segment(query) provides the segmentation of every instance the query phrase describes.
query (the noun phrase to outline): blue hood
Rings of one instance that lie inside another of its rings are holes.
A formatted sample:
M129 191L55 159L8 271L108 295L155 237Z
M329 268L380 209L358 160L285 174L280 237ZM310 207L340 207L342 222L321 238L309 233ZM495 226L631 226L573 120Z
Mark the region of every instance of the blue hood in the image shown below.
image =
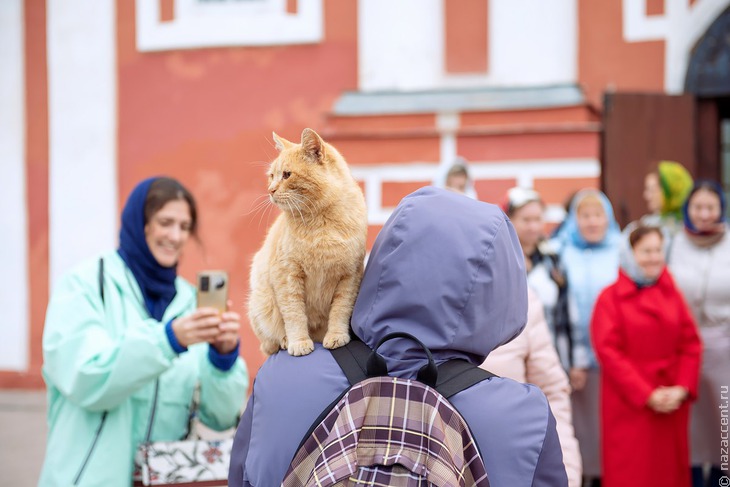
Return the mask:
M525 326L527 314L527 288L523 254L517 237L509 220L499 207L479 201L442 189L425 187L404 198L384 226L376 240L367 265L352 317L352 326L355 334L373 348L383 336L396 331L407 332L417 337L432 351L437 362L458 358L480 365L492 350L516 337ZM424 364L425 356L419 346L406 339L395 339L384 344L378 351L386 358L390 374L407 377Z

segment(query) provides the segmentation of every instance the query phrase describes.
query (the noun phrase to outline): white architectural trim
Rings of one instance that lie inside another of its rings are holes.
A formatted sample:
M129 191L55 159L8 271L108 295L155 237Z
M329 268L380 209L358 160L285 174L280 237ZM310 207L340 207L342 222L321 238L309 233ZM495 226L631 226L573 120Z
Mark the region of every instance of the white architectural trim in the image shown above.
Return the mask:
M691 7L687 0L665 0L665 11L664 15L647 16L645 12L645 0L623 0L623 37L628 42L638 42L656 40L665 40L665 90L670 94L678 94L683 92L686 75L692 48L714 21L730 4L730 0L698 0Z
M156 51L213 47L279 45L317 43L323 39L323 9L322 0L298 0L296 14L286 13L286 0L260 0L245 2L201 2L197 0L175 0L175 19L160 23L160 0L136 0L136 20L137 48L141 51Z
M460 126L460 117L458 113L440 113L436 115L436 127L440 134L440 160L442 166L451 165L457 156L457 146L456 133Z
M0 6L0 58L2 65L0 72L0 209L0 226L3 230L3 236L0 242L0 266L3 276L0 282L0 307L3 311L3 336L0 342L0 370L26 371L28 367L29 335L28 229L25 154L25 136L24 27L23 0L4 0Z
M491 87L544 86L575 83L577 72L577 33L578 29L577 0L553 0L546 2L531 0L490 0L488 18L484 20L487 34L488 63L487 71L479 73L448 73L445 68L444 0L363 0L358 2L358 89L363 92L400 92Z
M662 40L666 37L669 22L666 15L662 15L646 16L646 0L623 0L623 34L626 42L636 42L656 40ZM672 2L672 0L667 0L667 4ZM681 0L686 3L687 0Z
M698 0L688 12L682 10L683 4L675 5L679 3L678 0L668 0L668 7L680 11L672 17L678 20L670 32L677 28L678 35L669 35L667 40L665 57L668 61L665 66L665 90L671 94L679 94L683 92L692 49L709 27L730 4L730 0ZM673 9L668 12L673 14Z
M473 180L504 179L515 178L520 186L531 187L534 179L567 179L600 177L600 163L597 159L586 158L584 159L535 160L499 162L469 161L469 171ZM381 225L386 222L393 209L382 207L382 184L386 182L411 182L432 181L438 174L440 165L432 163L414 163L410 164L397 164L359 165L351 166L351 173L356 180L365 181L365 196L368 209L368 220L370 225ZM548 222L558 221L563 214L557 207L549 206L545 216Z
M50 281L51 287L60 275L82 260L90 258L93 254L116 246L116 230L118 226L117 205L116 142L117 135L116 88L116 16L114 0L47 0L47 32L49 115L49 211Z

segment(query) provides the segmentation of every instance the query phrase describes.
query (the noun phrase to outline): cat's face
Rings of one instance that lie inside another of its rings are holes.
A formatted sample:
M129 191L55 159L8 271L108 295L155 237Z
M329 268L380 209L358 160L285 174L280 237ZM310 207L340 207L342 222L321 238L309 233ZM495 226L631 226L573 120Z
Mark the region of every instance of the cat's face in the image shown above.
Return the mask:
M324 141L312 129L305 129L302 134L302 140L301 144L295 144L274 134L274 138L277 148L280 152L278 157L272 162L268 172L268 190L270 200L281 209L293 213L308 213L315 210L325 190L328 186L327 155Z

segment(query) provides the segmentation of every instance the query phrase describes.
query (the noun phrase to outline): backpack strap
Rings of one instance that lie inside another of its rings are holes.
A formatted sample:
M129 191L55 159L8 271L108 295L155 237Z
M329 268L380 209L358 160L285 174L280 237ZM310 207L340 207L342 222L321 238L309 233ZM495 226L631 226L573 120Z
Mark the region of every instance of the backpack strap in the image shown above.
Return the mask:
M296 451L298 451L316 428L327 416L332 409L345 395L351 387L368 378L367 372L367 363L372 351L370 347L353 335L351 340L347 345L334 349L329 350L348 380L351 386L346 389L330 404L325 408L312 424L302 439ZM480 382L497 376L464 360L450 360L437 367L438 373L438 378L435 389L447 399L456 394Z
M482 381L497 376L492 373L478 367L464 360L456 360L446 361L438 366L438 378L435 389L447 399L452 396ZM348 344L330 351L350 383L351 387L367 378L367 361L372 351L365 343L354 337Z
M470 363L464 360L454 359L443 363L438 366L438 378L435 389L443 396L447 399L460 392L478 383L493 377L499 377L494 374Z
M349 343L344 346L329 350L346 376L351 386L353 386L367 378L367 361L372 351L366 344L355 337L353 337Z

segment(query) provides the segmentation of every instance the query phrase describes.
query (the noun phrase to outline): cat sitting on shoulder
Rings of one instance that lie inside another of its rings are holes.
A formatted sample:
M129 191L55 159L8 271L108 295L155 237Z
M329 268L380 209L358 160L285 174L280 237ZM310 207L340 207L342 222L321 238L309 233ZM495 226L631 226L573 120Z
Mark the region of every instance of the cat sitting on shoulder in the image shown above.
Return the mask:
M310 354L314 349L313 341L321 342L325 348L336 348L349 343L349 323L362 276L366 248L367 218L364 198L361 189L353 178L344 159L335 148L323 141L317 133L307 127L302 133L299 145L272 134L279 154L268 170L268 197L282 212L269 230L263 246L254 257L250 273L249 320L265 354L270 355L283 348L295 356Z

